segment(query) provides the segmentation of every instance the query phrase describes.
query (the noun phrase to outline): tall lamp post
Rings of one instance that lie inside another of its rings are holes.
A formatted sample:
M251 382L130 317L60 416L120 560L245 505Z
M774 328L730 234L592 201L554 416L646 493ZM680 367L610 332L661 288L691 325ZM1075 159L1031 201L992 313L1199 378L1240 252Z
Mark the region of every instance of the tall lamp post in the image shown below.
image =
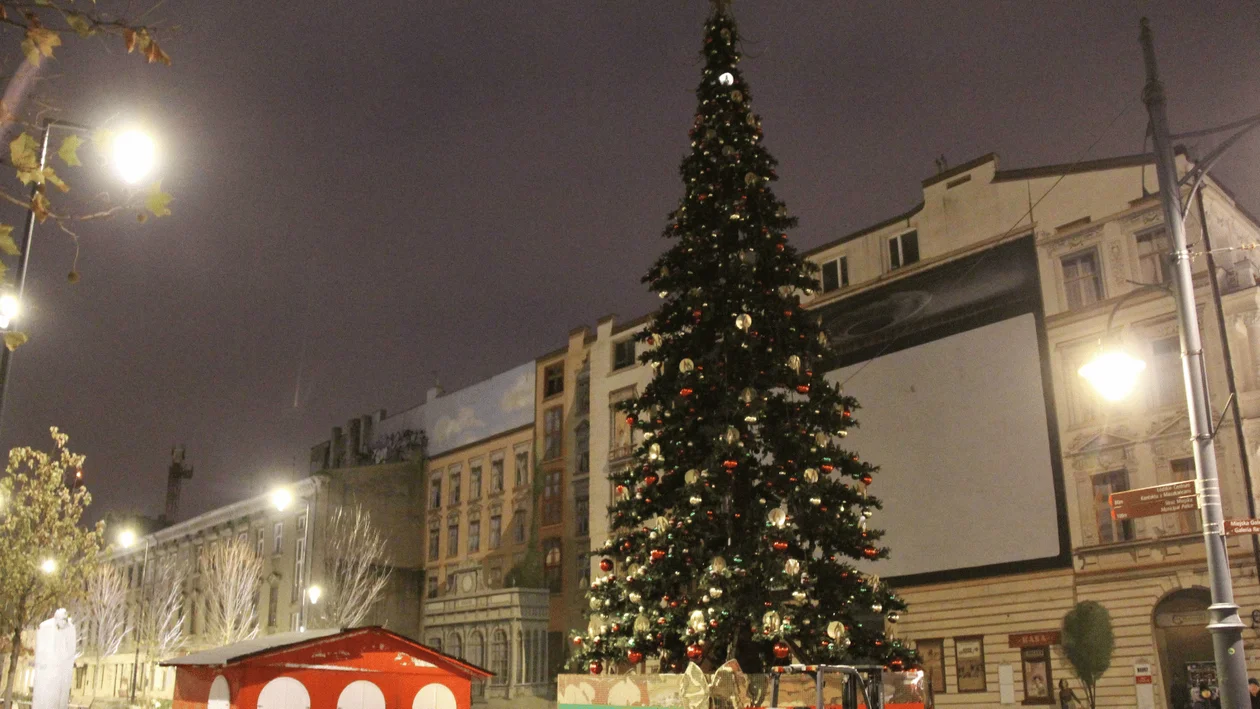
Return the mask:
M138 605L139 609L137 621L137 625L143 633L146 601L144 597L144 586L148 573L147 560L149 548L149 539L146 535L144 539L144 548L141 568L140 581L141 601ZM136 683L140 652L140 637L134 637L134 652L133 669L130 686L130 704L135 705ZM137 541L135 532L131 530L123 530L119 535L118 540L120 545L125 548L132 548Z
M1164 222L1172 240L1171 273L1179 332L1183 373L1196 474L1196 490L1203 519L1202 529L1211 594L1209 631L1211 635L1223 709L1245 709L1250 706L1242 632L1244 628L1234 598L1224 532L1224 522L1204 359L1184 222L1186 214L1181 191L1187 185L1192 196L1202 186L1206 173L1225 151L1244 134L1260 126L1260 115L1215 129L1211 129L1181 136L1201 135L1232 130L1236 132L1195 165L1185 178L1178 177L1173 144L1166 113L1166 97L1158 72L1149 20L1142 18L1140 37L1146 72L1143 100L1147 107ZM1094 384L1105 398L1115 400L1123 397L1146 364L1120 351L1106 352L1080 370L1080 374Z
M151 169L155 160L155 150L153 142L149 137L137 131L129 131L118 136L112 148L114 165L125 182L134 183L143 178ZM15 276L14 293L0 297L0 330L7 330L20 313L35 226L37 221L34 210L28 207ZM38 165L41 172L46 167L48 147L53 130L58 129L80 133L91 133L93 128L66 121L48 119L42 123L42 133L38 155ZM4 401L13 354L7 347L0 347L0 422L2 422ZM35 198L43 186L36 182L31 189L31 201Z
M310 539L313 522L311 515L311 501L309 496L304 496L304 512L305 526L303 530L303 555L300 566L303 582L299 590L301 595L297 630L304 631L306 623L306 610L308 598L311 604L316 604L321 596L322 590L317 586L310 585L310 562L311 554ZM271 492L271 498L273 505L277 510L282 512L292 504L294 494L286 488L281 488Z

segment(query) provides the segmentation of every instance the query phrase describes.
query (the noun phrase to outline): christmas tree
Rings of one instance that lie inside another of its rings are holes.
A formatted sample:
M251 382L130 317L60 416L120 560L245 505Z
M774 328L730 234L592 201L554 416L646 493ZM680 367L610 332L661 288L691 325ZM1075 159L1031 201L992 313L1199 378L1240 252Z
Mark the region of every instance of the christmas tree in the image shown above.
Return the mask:
M841 445L858 404L823 377L828 343L817 316L802 309L799 298L818 288L814 270L785 239L796 221L771 191L777 161L762 147L762 128L740 70L739 34L725 3L717 3L706 27L703 51L705 64L689 154L680 165L686 193L664 232L674 243L643 278L664 302L640 337L655 376L639 397L625 405L625 416L643 434L632 467L612 475L611 536L600 551L602 575L590 587L591 621L586 633L575 637L574 669L597 673L656 655L665 669L681 670L690 659L708 667L736 658L747 672L793 660L811 663L874 662L900 668L914 661L913 653L885 635L885 621L895 622L905 604L875 577L861 573L852 562L886 557L879 533L865 523L881 503L866 492L878 470Z

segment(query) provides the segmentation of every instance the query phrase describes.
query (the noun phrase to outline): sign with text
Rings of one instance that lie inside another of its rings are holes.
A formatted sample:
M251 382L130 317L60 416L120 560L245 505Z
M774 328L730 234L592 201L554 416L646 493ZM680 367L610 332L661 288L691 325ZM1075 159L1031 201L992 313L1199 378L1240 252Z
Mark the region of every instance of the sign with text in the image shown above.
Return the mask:
M1260 534L1260 519L1251 518L1245 519L1230 519L1224 520L1224 531L1227 536L1253 534Z
M1057 645L1061 644L1061 636L1059 630L1047 630L1049 631L1030 632L1013 634L1009 635L1009 648L1018 648L1035 647Z
M1197 510L1197 498L1195 492L1195 480L1177 482L1109 494L1112 519L1123 520L1193 510Z

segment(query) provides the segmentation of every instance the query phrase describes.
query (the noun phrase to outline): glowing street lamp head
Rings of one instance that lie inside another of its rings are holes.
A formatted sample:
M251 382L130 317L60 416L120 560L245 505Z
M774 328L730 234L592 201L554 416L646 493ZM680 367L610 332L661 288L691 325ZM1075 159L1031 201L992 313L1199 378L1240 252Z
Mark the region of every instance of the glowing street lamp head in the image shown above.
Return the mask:
M0 328L8 328L12 320L16 319L20 311L20 304L16 296L10 293L0 296Z
M317 604L322 594L322 590L318 585L313 585L308 590L308 596L311 604Z
M156 161L156 147L152 139L147 135L135 130L122 133L115 138L113 148L113 159L116 167L124 181L134 184L144 178L152 169Z
M51 574L56 572L57 568L57 563L53 558L48 558L43 560L40 566L41 571L46 574Z
M130 548L136 543L136 536L135 532L129 529L127 529L120 532L118 536L118 543L125 548Z
M1102 397L1109 401L1118 401L1128 395L1136 385L1138 377L1147 365L1144 361L1119 350L1114 350L1101 353L1091 361L1079 369L1078 373L1089 382Z
M277 510L282 511L286 509L292 504L293 500L292 494L289 490L281 488L276 490L271 493L271 500L273 505Z

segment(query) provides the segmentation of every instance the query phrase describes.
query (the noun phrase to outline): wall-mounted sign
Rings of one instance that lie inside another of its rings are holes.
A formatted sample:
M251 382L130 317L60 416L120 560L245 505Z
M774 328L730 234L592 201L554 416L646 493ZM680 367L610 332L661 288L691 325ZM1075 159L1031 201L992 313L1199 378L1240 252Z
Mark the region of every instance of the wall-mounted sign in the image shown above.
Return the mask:
M1009 648L1019 648L1058 645L1061 644L1061 635L1059 630L1048 630L1046 631L1030 632L1013 634L1009 635Z
M1109 494L1112 518L1116 520L1124 520L1192 510L1197 509L1197 500L1194 479Z
M1230 519L1224 520L1224 531L1227 536L1250 534L1260 534L1260 519L1252 518L1244 519Z

